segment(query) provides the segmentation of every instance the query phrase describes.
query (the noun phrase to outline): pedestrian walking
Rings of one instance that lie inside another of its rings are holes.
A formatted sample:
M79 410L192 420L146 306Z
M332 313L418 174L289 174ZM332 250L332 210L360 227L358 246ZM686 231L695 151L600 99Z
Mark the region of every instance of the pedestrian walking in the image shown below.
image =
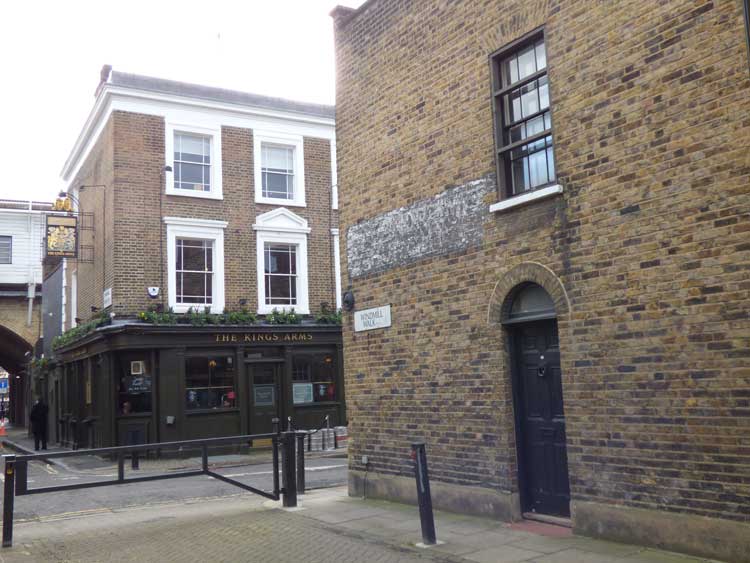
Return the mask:
M41 443L43 451L47 449L47 437L48 417L49 407L43 402L41 398L37 398L35 403L30 412L30 419L32 427L32 432L34 436L35 450L38 451Z

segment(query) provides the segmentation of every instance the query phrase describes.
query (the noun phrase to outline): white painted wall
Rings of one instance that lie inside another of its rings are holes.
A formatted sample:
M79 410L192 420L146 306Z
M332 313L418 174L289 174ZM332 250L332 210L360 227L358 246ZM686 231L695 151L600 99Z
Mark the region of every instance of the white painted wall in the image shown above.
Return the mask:
M0 236L12 236L12 257L11 264L0 264L0 284L42 284L43 237L44 231L45 215L38 211L13 210L0 208Z

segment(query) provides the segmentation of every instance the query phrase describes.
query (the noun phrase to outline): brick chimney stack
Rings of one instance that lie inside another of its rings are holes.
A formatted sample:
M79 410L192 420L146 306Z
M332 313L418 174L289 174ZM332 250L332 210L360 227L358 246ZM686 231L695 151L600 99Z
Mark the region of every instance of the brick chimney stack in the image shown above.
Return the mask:
M102 66L100 73L100 81L96 89L95 94L95 98L99 93L104 84L108 82L112 69L111 65L106 64Z

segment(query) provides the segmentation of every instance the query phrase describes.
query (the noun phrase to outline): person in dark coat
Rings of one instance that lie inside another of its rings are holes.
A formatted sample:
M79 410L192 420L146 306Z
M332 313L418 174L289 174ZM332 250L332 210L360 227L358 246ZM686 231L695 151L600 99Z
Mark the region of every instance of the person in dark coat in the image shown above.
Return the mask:
M49 409L47 405L42 402L41 398L38 398L31 410L29 418L31 422L35 445L35 450L38 452L41 440L42 450L47 450L47 439L48 413Z

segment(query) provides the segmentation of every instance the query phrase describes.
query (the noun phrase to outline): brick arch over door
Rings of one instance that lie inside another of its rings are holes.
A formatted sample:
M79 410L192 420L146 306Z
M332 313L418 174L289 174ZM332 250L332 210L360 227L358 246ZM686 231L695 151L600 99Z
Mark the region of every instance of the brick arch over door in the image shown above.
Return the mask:
M541 264L534 262L524 262L513 267L501 276L494 289L488 307L488 322L493 324L501 322L507 315L506 307L510 307L512 299L509 299L514 289L521 284L531 282L537 284L546 290L553 300L556 314L558 319L565 319L570 311L570 305L566 290L562 283L552 270Z

